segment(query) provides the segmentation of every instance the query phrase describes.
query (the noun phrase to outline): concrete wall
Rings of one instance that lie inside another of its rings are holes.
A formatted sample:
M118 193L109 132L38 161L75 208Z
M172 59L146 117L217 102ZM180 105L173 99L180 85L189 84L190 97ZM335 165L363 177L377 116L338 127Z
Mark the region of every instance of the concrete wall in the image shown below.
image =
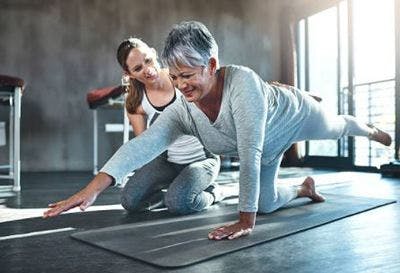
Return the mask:
M21 144L22 171L89 170L92 166L92 112L88 109L85 99L86 94L90 89L119 84L120 78L120 69L115 59L115 51L120 41L132 35L142 38L159 51L171 25L184 20L198 20L204 22L214 34L220 47L221 64L233 63L250 66L266 80L280 79L279 16L282 2L275 0L134 0L0 0L0 73L22 77L27 83L26 91L23 97ZM122 135L113 135L100 132L100 162L104 163L121 142ZM107 121L120 120L122 114L118 111L112 110L100 113L100 118ZM3 163L8 153L5 147L0 147L0 159ZM6 109L0 109L0 120L6 120Z

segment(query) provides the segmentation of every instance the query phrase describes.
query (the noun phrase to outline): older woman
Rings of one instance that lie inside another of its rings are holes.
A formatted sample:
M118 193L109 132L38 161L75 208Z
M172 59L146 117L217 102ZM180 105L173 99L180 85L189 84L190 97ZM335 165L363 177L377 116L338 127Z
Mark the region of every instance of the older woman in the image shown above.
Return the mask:
M219 69L218 60L218 47L213 37L205 26L198 22L183 22L172 29L167 38L162 56L169 68L170 75L176 87L180 89L184 97L178 100L167 109L163 113L153 125L140 136L121 147L88 186L95 187L108 185L123 178L132 169L138 168L158 155L176 138L184 134L191 134L197 137L208 150L217 154L240 157L240 173L239 218L237 222L216 229L209 233L209 238L219 240L224 238L233 239L250 233L255 225L256 213L270 213L298 197L307 197L316 202L321 202L325 199L316 191L313 179L309 177L298 187L285 187L276 185L277 172L284 152L293 142L315 139L337 139L343 136L364 136L390 146L391 139L389 135L377 129L358 122L353 117L326 113L316 101L306 94L297 90L293 91L283 87L268 85L253 71L246 67L230 65Z

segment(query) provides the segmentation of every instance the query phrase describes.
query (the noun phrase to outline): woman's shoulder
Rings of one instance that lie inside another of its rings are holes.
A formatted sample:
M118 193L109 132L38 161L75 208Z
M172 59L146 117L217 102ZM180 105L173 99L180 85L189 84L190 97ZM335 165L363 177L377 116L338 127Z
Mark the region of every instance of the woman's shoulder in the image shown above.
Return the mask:
M228 79L233 80L243 80L243 78L249 78L259 77L255 71L248 67L240 65L236 65L230 64L232 65L226 65L225 68L226 74L228 75Z
M224 66L226 71L233 74L238 73L238 74L243 73L243 74L250 73L255 73L252 69L246 66L240 65L230 64L225 66Z
M259 82L260 78L260 76L254 71L250 68L245 66L239 65L226 65L225 68L226 79L225 83L229 85L238 86L245 86L249 84L251 84L255 82Z

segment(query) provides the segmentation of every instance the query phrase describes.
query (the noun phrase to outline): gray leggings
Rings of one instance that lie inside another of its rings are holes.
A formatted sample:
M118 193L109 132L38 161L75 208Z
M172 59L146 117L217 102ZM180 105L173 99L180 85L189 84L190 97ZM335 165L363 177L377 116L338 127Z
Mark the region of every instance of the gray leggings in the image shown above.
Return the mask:
M362 136L367 137L372 131L367 125L357 120L352 116L346 115L333 115L324 110L320 103L318 103L311 99L306 102L311 104L311 113L298 132L296 137L293 142L308 140L337 139L343 136ZM261 165L260 182L260 194L258 206L258 211L262 213L269 213L283 206L293 199L297 197L297 188L293 187L277 185L276 181L280 163L282 159L282 154L278 158L278 159L266 165Z
M208 192L203 191L217 178L220 167L220 162L218 157L212 156L200 161L193 162L189 164L178 164L167 161L166 152L159 156L141 168L135 171L135 173L126 184L122 192L121 203L124 208L129 211L141 211L150 209L159 205L163 202L170 212L178 214L187 214L200 211L211 205L215 198ZM161 190L167 189L165 195Z

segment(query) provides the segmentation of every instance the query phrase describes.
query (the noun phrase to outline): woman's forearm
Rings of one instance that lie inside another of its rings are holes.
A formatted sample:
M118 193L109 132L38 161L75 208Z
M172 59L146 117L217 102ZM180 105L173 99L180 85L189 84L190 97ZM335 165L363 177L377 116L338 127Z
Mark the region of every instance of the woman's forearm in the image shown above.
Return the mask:
M109 175L103 172L99 172L94 178L86 187L86 189L98 195L111 185L113 184L113 178Z

